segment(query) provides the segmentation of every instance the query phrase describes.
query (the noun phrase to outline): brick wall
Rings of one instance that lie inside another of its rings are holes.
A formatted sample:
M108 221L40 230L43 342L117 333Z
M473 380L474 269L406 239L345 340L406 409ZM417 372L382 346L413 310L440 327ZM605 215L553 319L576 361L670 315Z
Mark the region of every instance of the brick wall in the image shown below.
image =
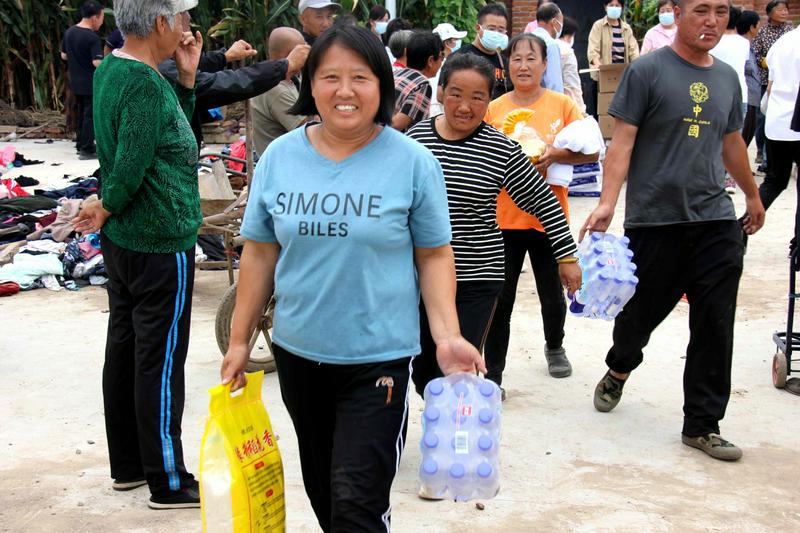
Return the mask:
M539 0L504 0L504 3L508 6L512 21L511 25L512 35L522 32L529 21L535 19L535 12L538 6ZM754 10L760 14L762 18L766 18L765 12L765 8L770 0L733 0L733 4L744 9ZM800 21L800 0L789 0L790 17L794 21ZM599 2L602 0L594 0Z

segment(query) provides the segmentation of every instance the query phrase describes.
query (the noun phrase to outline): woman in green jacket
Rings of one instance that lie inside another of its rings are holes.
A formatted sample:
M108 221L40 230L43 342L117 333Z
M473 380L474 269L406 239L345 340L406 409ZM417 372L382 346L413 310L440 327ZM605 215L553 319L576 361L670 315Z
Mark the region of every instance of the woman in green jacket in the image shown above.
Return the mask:
M196 236L201 220L197 174L197 149L189 121L194 107L195 74L202 47L202 37L189 31L189 9L197 5L197 0L114 0L115 21L125 36L125 45L105 58L94 74L94 123L101 176L101 200L86 207L72 223L82 234L102 230L101 245L108 277L109 319L103 373L104 410L113 489L128 490L147 484L152 493L148 505L157 509L199 507L198 484L184 466L181 439L181 423L184 400L184 367L188 346ZM158 74L157 64L174 56L179 76L174 85Z

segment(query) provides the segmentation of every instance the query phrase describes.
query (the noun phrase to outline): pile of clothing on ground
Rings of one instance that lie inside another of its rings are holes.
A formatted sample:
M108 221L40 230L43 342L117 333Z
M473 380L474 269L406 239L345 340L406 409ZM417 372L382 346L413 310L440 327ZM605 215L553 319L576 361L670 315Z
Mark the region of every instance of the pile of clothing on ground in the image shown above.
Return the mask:
M107 282L98 234L76 235L70 221L78 214L83 203L97 198L99 185L97 177L82 177L70 180L70 184L63 188L50 190L35 189L32 194L24 188L39 184L31 178L3 179L0 186L0 296L15 294L21 290L29 290L42 287L56 291L65 289L76 290L85 285L103 285Z

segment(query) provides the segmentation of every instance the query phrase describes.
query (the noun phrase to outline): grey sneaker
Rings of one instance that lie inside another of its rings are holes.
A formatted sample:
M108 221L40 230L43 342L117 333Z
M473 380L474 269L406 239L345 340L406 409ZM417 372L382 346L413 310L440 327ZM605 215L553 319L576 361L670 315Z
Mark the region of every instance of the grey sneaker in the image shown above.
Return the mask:
M548 371L551 376L557 378L562 378L570 376L572 372L572 368L565 351L563 347L561 347L554 349L548 349L545 344L544 354L548 364Z
M719 434L713 433L709 433L705 435L693 437L682 435L682 443L688 446L699 449L715 459L726 461L734 461L739 460L742 456L742 452L740 448L722 438Z
M594 405L597 410L601 412L608 412L615 408L620 401L624 385L626 380L621 380L611 375L609 369L596 387L594 395Z

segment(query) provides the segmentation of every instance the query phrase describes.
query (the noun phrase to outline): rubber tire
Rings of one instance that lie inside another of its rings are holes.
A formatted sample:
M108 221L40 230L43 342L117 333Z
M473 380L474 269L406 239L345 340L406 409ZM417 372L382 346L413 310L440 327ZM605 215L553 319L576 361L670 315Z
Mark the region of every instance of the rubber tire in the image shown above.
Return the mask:
M772 375L773 385L777 388L782 389L785 387L788 373L787 368L787 362L785 354L782 352L778 352L773 356L772 371Z
M218 346L223 357L227 352L236 299L236 293L237 283L233 283L226 291L221 300L217 310L215 322L215 333ZM254 338L262 334L266 342L265 346L269 353L266 357L250 360L246 368L247 373L262 370L266 373L274 372L276 368L271 344L271 340L268 330L271 326L274 309L274 300L270 300L266 307L264 316L259 323L259 328L254 333ZM252 339L252 345L256 339Z

